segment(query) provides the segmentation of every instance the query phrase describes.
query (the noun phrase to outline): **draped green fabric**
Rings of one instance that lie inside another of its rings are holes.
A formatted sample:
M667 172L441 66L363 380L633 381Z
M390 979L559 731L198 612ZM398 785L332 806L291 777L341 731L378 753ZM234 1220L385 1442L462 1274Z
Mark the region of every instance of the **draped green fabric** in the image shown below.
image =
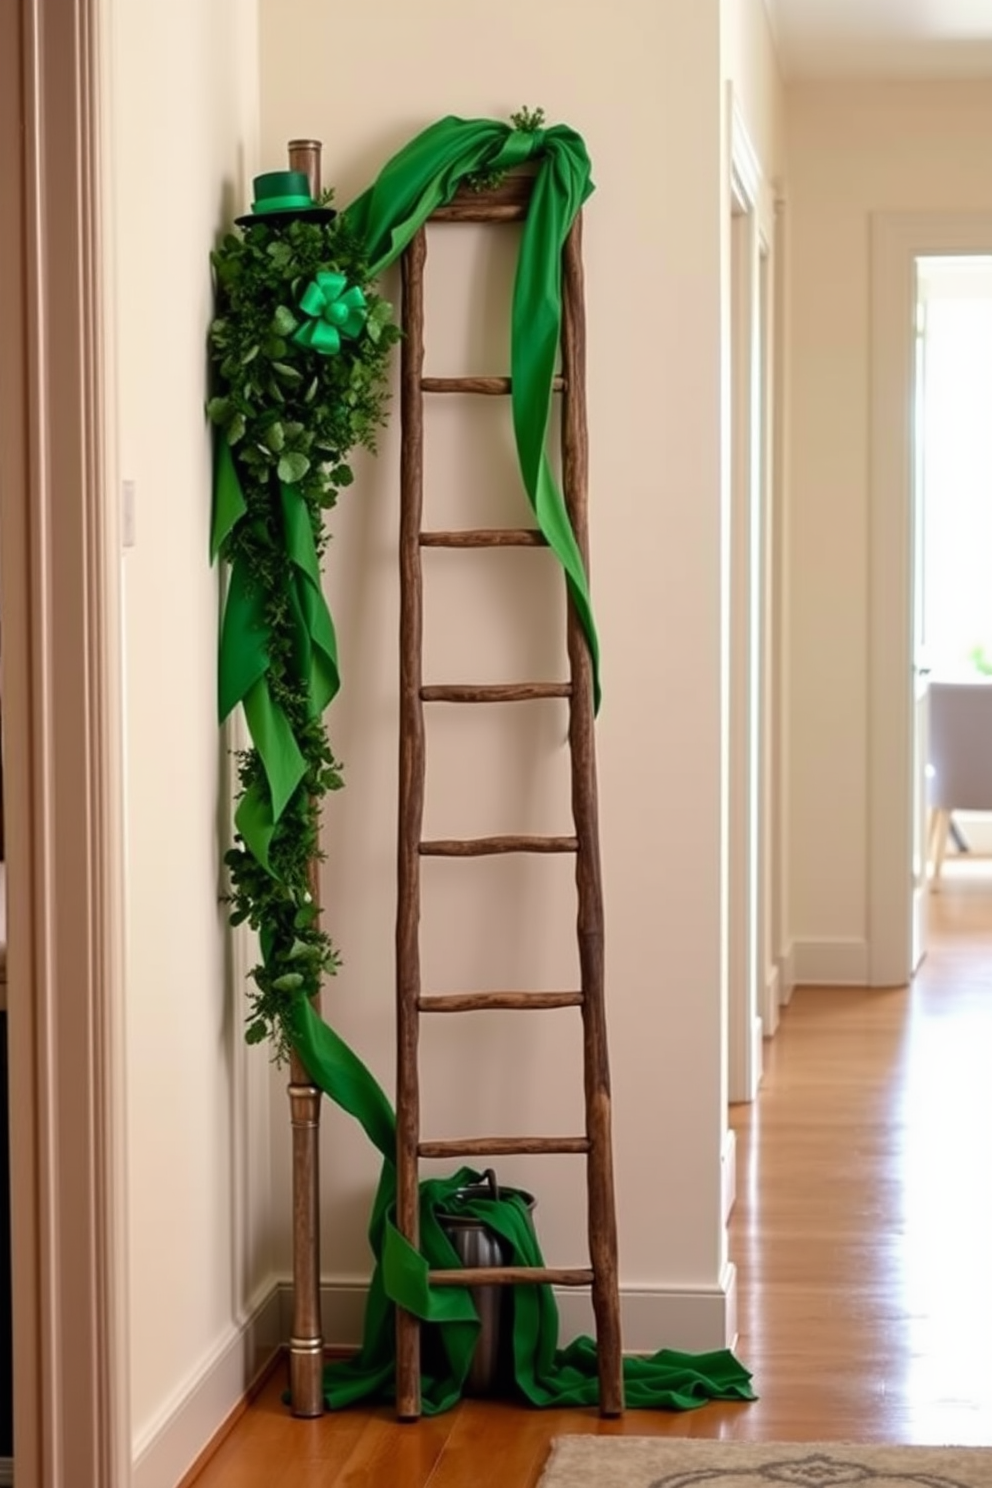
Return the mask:
M218 707L221 722L241 703L252 742L261 759L268 790L255 786L244 793L235 815L235 824L251 853L268 868L268 851L275 826L305 775L305 762L285 712L273 696L269 684L269 635L260 588L254 581L244 561L234 556L222 622L218 676ZM297 486L279 482L279 500L286 557L286 603L293 620L293 669L306 688L311 715L319 718L340 688L336 634L323 591L318 556L307 503ZM218 439L210 552L215 556L247 509L233 452L225 439Z
M395 1117L388 1100L369 1070L302 998L289 1034L314 1083L359 1122L384 1159L369 1226L369 1239L375 1263L366 1309L363 1343L354 1357L325 1367L325 1400L335 1410L367 1397L393 1399L395 1394L394 1313L399 1304L423 1320L425 1328L421 1387L425 1415L450 1409L461 1397L481 1326L468 1289L429 1286L428 1269L458 1267L461 1263L440 1219L453 1209L492 1228L507 1244L510 1265L544 1265L527 1206L512 1190L499 1198L456 1199L457 1190L480 1182L480 1175L467 1167L446 1178L423 1180L420 1186L420 1251L413 1249L396 1227ZM579 1338L562 1351L558 1347L558 1312L551 1287L544 1285L514 1287L512 1345L515 1385L525 1400L538 1407L593 1405L599 1400L595 1345L590 1338ZM628 1407L688 1410L714 1399L754 1400L749 1374L728 1349L693 1355L665 1349L650 1357L624 1358L624 1391Z
M546 452L552 386L561 326L560 254L567 231L591 189L589 159L581 138L563 125L529 134L495 122L447 118L420 134L386 166L376 183L344 215L366 241L373 275L395 259L436 206L449 199L461 181L477 172L501 171L533 159L539 168L522 240L513 299L511 371L514 426L522 476L538 523L566 572L568 587L588 640L599 702L598 645L583 563ZM394 1314L400 1305L425 1322L423 1401L427 1414L451 1407L462 1393L481 1325L468 1289L431 1287L428 1270L460 1264L440 1219L459 1189L479 1179L470 1169L420 1184L420 1250L401 1236L396 1224L395 1116L388 1100L368 1068L301 995L285 1018L285 1034L317 1087L359 1122L384 1161L368 1229L375 1264L367 1301L363 1344L354 1358L327 1369L325 1398L333 1409L370 1396L390 1399L395 1393ZM260 587L238 549L237 526L249 516L234 453L225 439L217 439L210 554L229 553L231 570L221 629L218 692L221 721L240 703L265 777L244 791L235 820L247 850L271 872L268 847L280 818L305 776L305 761L271 684L268 628ZM322 589L319 559L309 509L299 488L273 480L272 500L281 525L286 611L292 620L291 667L316 719L340 689L335 631ZM557 1348L558 1320L552 1290L544 1285L514 1287L513 1355L516 1384L525 1399L537 1406L595 1403L598 1389L594 1343L582 1338L563 1351ZM714 1398L751 1400L750 1377L728 1351L695 1356L664 1350L649 1359L624 1360L628 1405L687 1409ZM365 307L337 274L326 273L306 289L304 310L313 318L299 339L327 355L341 354L340 338L359 334ZM527 1207L512 1194L463 1203L460 1210L501 1234L516 1265L543 1265ZM273 930L263 923L259 943L266 966L275 952Z
M435 209L449 201L461 183L480 172L488 175L535 161L538 173L522 236L514 286L511 322L511 365L513 421L521 475L536 521L565 571L569 591L586 636L592 660L596 709L600 701L599 647L585 567L547 453L548 426L561 326L561 254L565 238L582 204L592 192L591 166L584 142L576 132L563 124L536 131L517 130L494 120L466 120L449 115L416 136L388 162L373 185L345 210L343 217L366 242L373 276L392 263Z

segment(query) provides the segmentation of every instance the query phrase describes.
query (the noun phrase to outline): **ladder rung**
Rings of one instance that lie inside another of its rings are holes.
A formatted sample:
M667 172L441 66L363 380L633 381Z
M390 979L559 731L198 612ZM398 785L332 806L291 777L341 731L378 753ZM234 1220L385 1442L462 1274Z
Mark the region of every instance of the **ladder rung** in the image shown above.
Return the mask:
M491 205L481 201L477 204L466 202L464 206L454 203L438 208L431 216L431 222L462 222L496 224L511 223L525 220L527 212L527 203L498 203Z
M540 529L517 529L499 528L495 529L475 529L448 531L421 531L419 539L421 547L457 548L546 547L548 542Z
M464 394L488 396L508 396L512 391L512 378L501 376L459 376L457 377L421 377L421 388L423 392L431 394ZM552 381L552 389L559 392L565 390L565 379L557 375Z
M588 1137L490 1137L486 1138L467 1138L424 1141L418 1144L418 1155L424 1158L473 1157L538 1154L583 1154L591 1150Z
M482 685L433 685L421 687L420 698L425 702L442 702L471 704L527 701L543 699L565 699L571 697L573 689L570 682L555 683L492 684Z
M505 1267L434 1270L429 1271L429 1283L440 1286L542 1284L578 1287L591 1285L594 1279L593 1270L586 1268L564 1268L505 1266Z
M468 185L460 186L450 202L440 207L432 214L431 221L456 221L497 223L524 220L534 185L534 175L510 173L498 186L474 190Z
M426 1013L455 1013L488 1010L501 1010L526 1011L551 1010L581 1006L584 1000L582 992L545 993L509 992L483 992L421 996L418 1000L419 1011Z
M421 856L454 857L477 857L520 852L544 854L575 853L578 849L578 839L573 836L544 836L505 835L482 838L429 840L422 841L419 846Z

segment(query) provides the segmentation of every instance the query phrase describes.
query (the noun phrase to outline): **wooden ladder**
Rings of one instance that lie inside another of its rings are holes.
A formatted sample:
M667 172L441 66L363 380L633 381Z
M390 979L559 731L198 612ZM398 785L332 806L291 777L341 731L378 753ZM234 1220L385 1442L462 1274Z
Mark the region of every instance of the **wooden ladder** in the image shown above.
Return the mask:
M512 389L509 377L424 378L424 277L427 243L423 227L403 253L401 400L402 431L400 548L401 588L400 754L396 952L397 978L397 1221L402 1234L417 1247L419 1158L488 1158L502 1154L584 1153L587 1164L589 1268L513 1267L432 1271L435 1285L532 1284L591 1286L598 1341L600 1411L605 1417L622 1414L623 1400L609 1074L604 997L603 916L599 852L592 667L585 636L572 604L568 605L567 634L570 680L548 684L424 686L422 674L422 548L496 548L544 546L540 530L422 531L424 394L508 395ZM473 858L498 853L574 853L578 905L577 926L581 990L572 992L473 992L445 995L422 995L419 941L421 857ZM420 1133L418 1052L419 1016L495 1009L522 1010L581 1008L584 1056L585 1130L581 1136L422 1140ZM503 836L454 840L422 839L425 780L425 703L481 704L568 698L574 836ZM562 375L554 381L560 395L563 495L584 563L588 561L585 347L581 222L577 217L563 251ZM494 223L521 221L526 215L534 178L510 175L498 188L476 192L462 188L450 204L435 212L431 221ZM420 1415L420 1340L418 1319L397 1308L397 1416L412 1420Z

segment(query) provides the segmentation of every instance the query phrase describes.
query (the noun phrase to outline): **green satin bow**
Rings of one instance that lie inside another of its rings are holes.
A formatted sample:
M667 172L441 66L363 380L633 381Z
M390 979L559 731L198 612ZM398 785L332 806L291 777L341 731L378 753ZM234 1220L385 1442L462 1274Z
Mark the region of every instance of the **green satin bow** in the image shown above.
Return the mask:
M340 354L342 337L353 339L359 337L367 317L366 301L362 289L357 286L348 287L345 276L335 271L320 271L306 288L299 306L310 319L297 329L292 338L295 342L325 355Z

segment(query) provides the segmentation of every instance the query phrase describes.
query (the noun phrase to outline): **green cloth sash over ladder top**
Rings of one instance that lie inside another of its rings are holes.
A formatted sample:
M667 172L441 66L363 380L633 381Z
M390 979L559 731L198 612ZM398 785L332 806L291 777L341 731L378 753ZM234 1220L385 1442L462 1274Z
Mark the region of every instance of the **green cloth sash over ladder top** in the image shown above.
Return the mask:
M445 118L421 133L386 166L375 184L342 214L366 240L373 274L393 262L432 212L449 200L465 177L534 161L538 171L523 234L513 302L512 393L514 425L523 480L539 526L559 559L591 650L598 704L598 649L585 571L545 449L561 319L561 249L576 213L592 189L588 156L580 136L563 125L530 134L496 122ZM439 1221L456 1190L479 1179L471 1170L421 1183L419 1252L400 1233L396 1224L396 1128L394 1110L372 1073L305 998L298 997L286 1021L286 1035L316 1086L359 1122L384 1160L368 1231L375 1267L367 1300L363 1344L354 1358L325 1368L325 1403L334 1409L367 1397L390 1399L395 1395L395 1306L402 1306L429 1325L425 1340L422 1397L426 1415L450 1408L461 1396L481 1326L468 1289L431 1287L428 1270L460 1267L459 1257ZM513 1358L516 1384L525 1399L536 1406L590 1405L599 1396L594 1344L587 1338L559 1351L557 1310L550 1286L522 1285L514 1288ZM713 1398L751 1400L750 1376L729 1351L690 1356L665 1349L651 1358L628 1358L623 1362L627 1405L687 1409ZM290 563L297 603L306 621L300 652L313 705L320 712L338 686L336 646L330 616L316 615L321 597L309 544L301 545ZM259 617L252 614L253 595L235 588L225 619L224 706L242 699L247 709L264 667L266 638ZM274 719L267 715L249 722L273 789L273 801L245 797L238 820L239 828L263 864L278 807L273 779L284 796L299 765ZM528 1211L512 1194L461 1205L459 1211L490 1226L508 1245L511 1265L543 1265ZM222 441L215 488L214 546L243 512L235 459ZM300 535L291 487L282 489L287 536Z
M596 710L600 702L599 648L585 568L546 450L552 393L561 329L561 258L565 239L581 206L593 190L588 152L579 134L564 125L530 131L493 121L446 117L423 131L386 164L374 185L346 209L343 216L366 242L373 277L395 261L434 211L451 200L460 184L481 173L487 177L533 161L538 168L522 235L513 294L511 321L511 396L514 430L523 482L538 525L564 569L570 595L591 652Z

